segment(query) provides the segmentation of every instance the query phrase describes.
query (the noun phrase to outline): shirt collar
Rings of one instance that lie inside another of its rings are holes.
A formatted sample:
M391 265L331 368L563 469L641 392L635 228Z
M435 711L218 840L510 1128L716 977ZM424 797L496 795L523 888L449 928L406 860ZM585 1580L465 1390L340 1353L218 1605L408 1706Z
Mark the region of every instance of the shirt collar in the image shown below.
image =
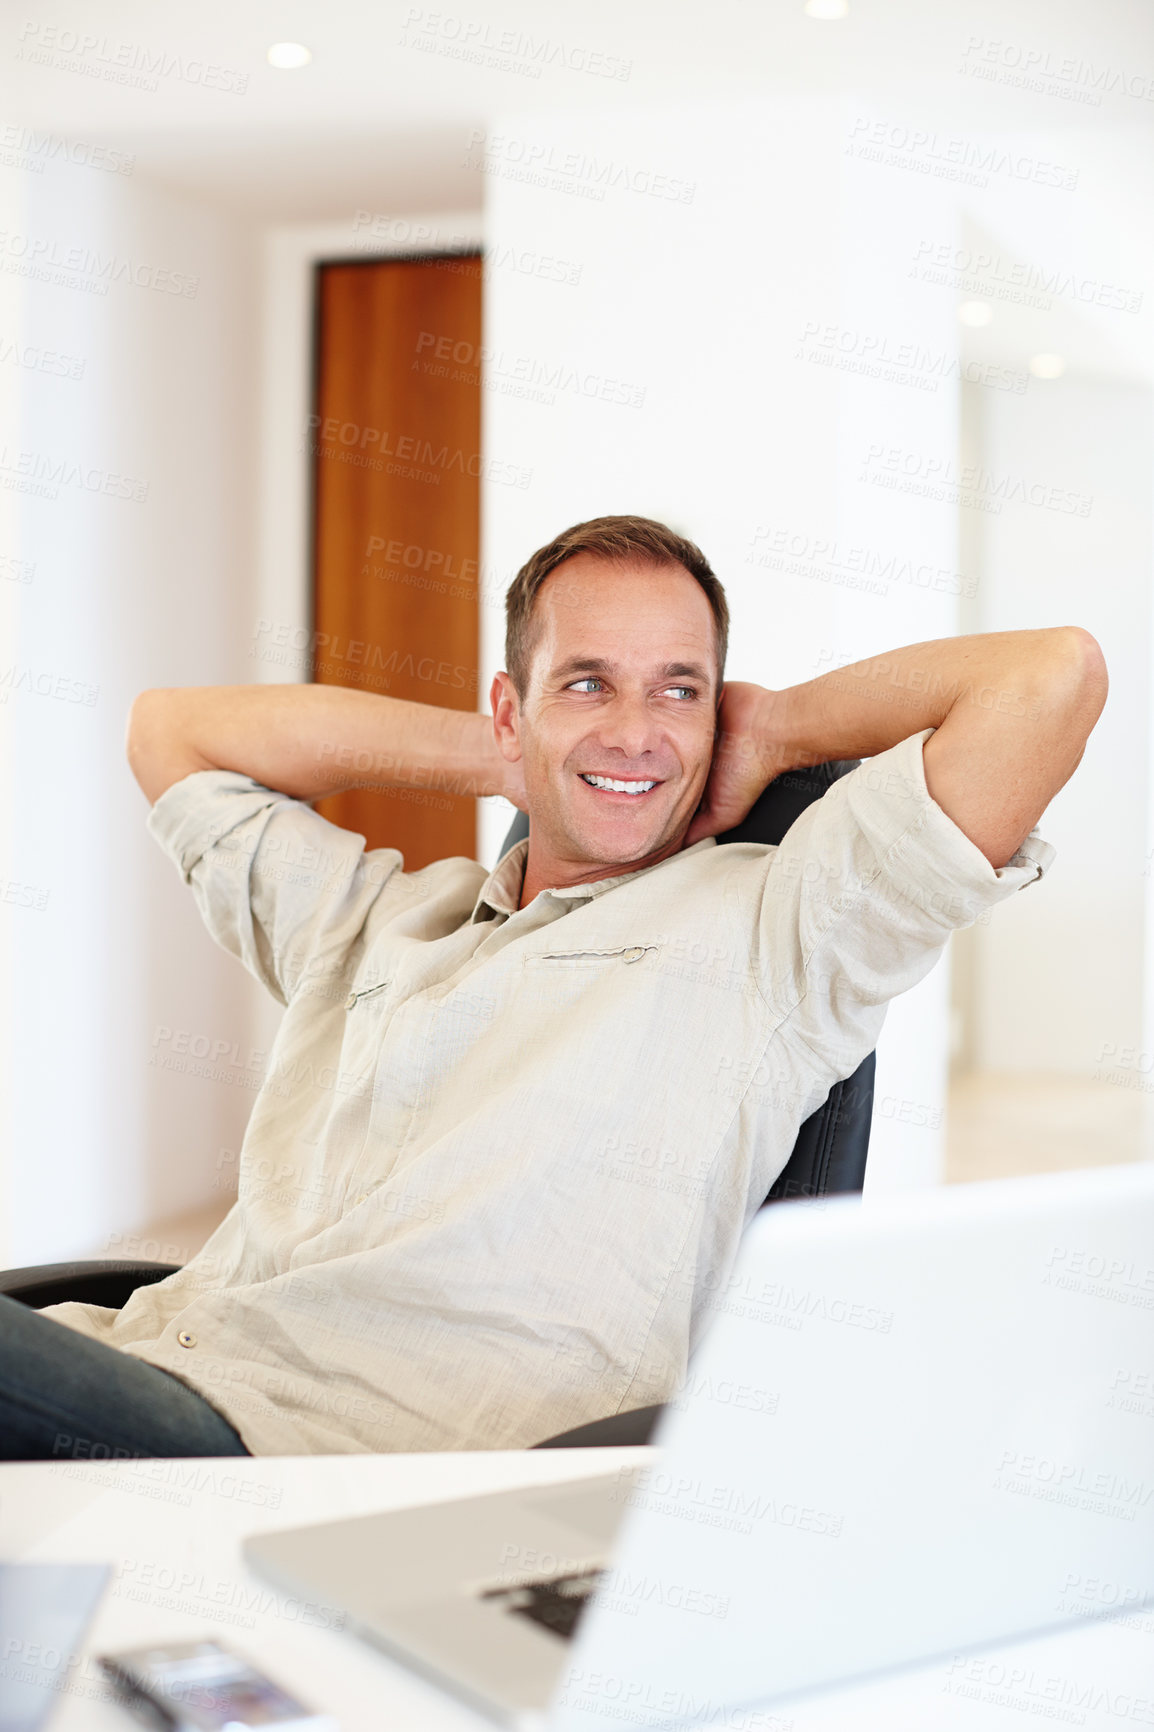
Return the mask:
M523 885L529 845L528 837L513 846L489 875L481 888L472 912L470 923L478 923L496 914L509 917L517 912ZM716 846L716 837L707 837L692 846L653 864L592 882L546 889L540 894L573 904L589 901L627 881L639 878L676 859Z

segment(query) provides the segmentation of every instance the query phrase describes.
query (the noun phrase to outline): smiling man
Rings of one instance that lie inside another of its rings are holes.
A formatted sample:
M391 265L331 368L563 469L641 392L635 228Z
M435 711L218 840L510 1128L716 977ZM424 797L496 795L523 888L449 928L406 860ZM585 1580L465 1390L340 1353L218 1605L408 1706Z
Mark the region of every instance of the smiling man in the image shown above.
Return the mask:
M135 1294L121 1312L71 1303L37 1314L0 1299L0 1439L8 1456L344 1452L512 1447L673 1394L745 1227L787 1160L800 1124L874 1046L888 1001L924 976L954 930L1042 875L1051 855L1032 827L1076 766L1107 693L1099 646L1077 627L1008 633L912 645L781 692L723 680L729 617L722 588L698 548L652 520L614 516L575 526L530 558L508 592L507 669L494 678L489 718L326 686L201 688L144 692L129 722L129 761L152 807L148 826L192 888L210 931L287 1007L241 1151L239 1202L185 1270ZM326 823L306 802L363 782L505 794L530 815L530 833L493 870L459 857L407 874L401 855ZM781 771L847 756L868 759L804 812L779 847L716 843Z
M534 556L510 591L508 671L497 675L492 691L497 744L511 765L519 758L533 827L520 906L551 884L596 882L613 866L634 870L655 865L683 847L711 765L728 616L723 590L698 550L682 544L694 567L655 562L663 538L653 535L650 561L639 557L625 530L580 526ZM624 542L626 567L614 566L596 546L598 534L611 547L614 533ZM567 554L570 542L594 541L594 548ZM626 568L628 582L613 581ZM665 531L671 549L679 543Z

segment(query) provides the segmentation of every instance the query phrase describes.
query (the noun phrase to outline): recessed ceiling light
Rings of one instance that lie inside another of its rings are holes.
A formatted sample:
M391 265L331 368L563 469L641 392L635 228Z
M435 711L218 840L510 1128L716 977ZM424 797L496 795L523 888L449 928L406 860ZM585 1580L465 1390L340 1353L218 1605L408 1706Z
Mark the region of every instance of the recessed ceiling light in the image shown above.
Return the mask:
M803 9L806 15L812 18L827 21L840 20L848 14L849 7L848 0L806 0Z
M979 300L969 300L959 305L957 315L960 322L967 327L974 328L984 327L992 322L994 315L994 309L989 303Z
M1034 355L1029 362L1029 371L1036 378L1049 380L1061 377L1066 369L1066 361L1059 355L1047 352Z
M267 52L268 63L274 68L282 70L293 70L301 68L310 63L312 58L311 51L302 44L293 42L282 42L271 45Z

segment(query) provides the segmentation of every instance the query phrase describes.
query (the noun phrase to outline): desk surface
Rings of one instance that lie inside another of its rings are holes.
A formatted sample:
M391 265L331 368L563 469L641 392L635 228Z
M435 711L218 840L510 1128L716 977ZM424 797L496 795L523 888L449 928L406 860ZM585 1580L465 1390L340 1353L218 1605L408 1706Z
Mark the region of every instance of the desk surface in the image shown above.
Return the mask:
M0 1465L0 1558L4 1561L108 1561L113 1574L49 1732L126 1732L133 1723L111 1702L91 1654L152 1641L215 1636L244 1654L312 1706L336 1714L343 1732L483 1732L491 1724L337 1628L327 1609L281 1596L249 1572L240 1558L241 1541L254 1532L609 1471L648 1458L648 1449L400 1455ZM770 1732L1016 1732L1028 1724L1109 1732L1154 1724L1154 1609L1111 1621L1091 1621L1040 1640L955 1656L897 1677L777 1705L775 1709L731 1721Z

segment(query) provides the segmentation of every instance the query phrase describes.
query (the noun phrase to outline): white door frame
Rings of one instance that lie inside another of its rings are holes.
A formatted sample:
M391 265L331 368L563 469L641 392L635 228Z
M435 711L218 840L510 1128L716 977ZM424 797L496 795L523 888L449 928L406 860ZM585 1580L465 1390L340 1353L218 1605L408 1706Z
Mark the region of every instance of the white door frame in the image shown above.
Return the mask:
M482 247L482 212L441 212L428 215L386 215L359 210L348 223L287 226L270 230L265 238L261 303L263 341L258 406L259 468L257 514L257 618L252 623L252 680L265 684L307 680L311 628L310 515L310 474L306 434L313 393L314 273L317 264L330 261L468 251ZM275 654L272 639L278 634L287 640Z

